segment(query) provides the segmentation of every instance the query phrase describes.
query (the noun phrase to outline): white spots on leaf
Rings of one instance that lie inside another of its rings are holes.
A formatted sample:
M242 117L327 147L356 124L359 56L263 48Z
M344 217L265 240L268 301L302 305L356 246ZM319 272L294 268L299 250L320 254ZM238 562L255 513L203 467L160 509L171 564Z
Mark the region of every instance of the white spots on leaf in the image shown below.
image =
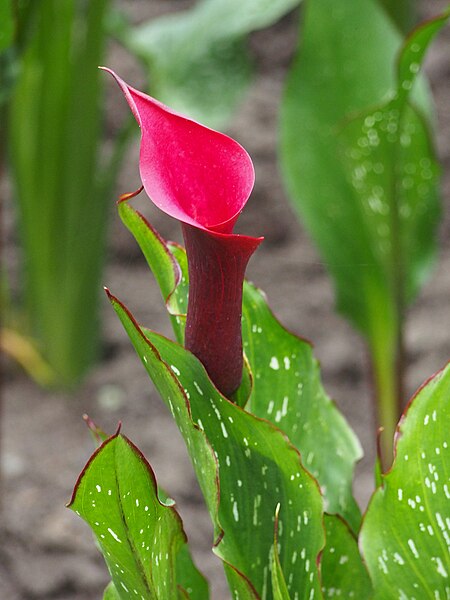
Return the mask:
M96 487L98 493L100 493L102 488L101 487L98 483L95 487Z
M232 508L234 520L237 522L239 521L239 513L237 503L235 500L233 503L233 508Z
M402 501L403 497L403 491L400 487L397 492L398 494L398 500L401 501Z
M202 390L196 381L193 381L193 384L196 389L201 396L203 396L203 392Z
M228 433L224 423L221 420L221 427L223 435L224 438L228 438Z
M440 575L445 578L448 578L448 574L442 561L440 557L432 557L431 560L436 563L436 569L439 575Z
M172 365L170 365L171 370L178 376L182 375L181 374L179 370L176 366Z
M122 541L114 531L109 527L108 526L107 530L113 538L114 539L119 543L122 543Z
M269 366L269 367L274 370L279 370L280 366L277 357L273 356L272 357L270 361Z
M416 559L419 558L419 554L415 545L414 540L413 541L410 537L407 542L410 549L413 555Z

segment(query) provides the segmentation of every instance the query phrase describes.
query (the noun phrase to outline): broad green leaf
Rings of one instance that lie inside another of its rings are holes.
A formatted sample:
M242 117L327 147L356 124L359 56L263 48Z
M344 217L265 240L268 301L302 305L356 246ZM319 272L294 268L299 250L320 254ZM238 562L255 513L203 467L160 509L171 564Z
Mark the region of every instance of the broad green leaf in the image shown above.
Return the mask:
M391 253L398 228L396 222L387 223L385 205L396 206L397 200L389 187L397 157L381 148L376 139L371 118L363 124L367 130L364 136L350 125L348 131L344 125L352 116L382 103L395 93L397 87L394 65L401 38L385 14L373 0L360 0L357 7L352 0L311 0L307 5L299 51L288 79L282 106L281 137L282 165L290 196L317 245L335 280L338 308L367 336L393 337L397 324L396 301L391 288L394 283L391 272L408 268L404 275L409 279L423 278L424 261L418 266L414 263L403 265L394 260ZM422 250L428 243L426 254L428 264L434 245L435 208L436 196L431 184L431 195L413 199L422 205L422 224L415 223L403 236L410 238L415 228L421 231L420 245ZM409 156L402 163L404 169L416 169L419 174L426 167L416 164L431 152L422 124L413 116L418 138L406 151ZM425 107L423 84L415 92L415 101ZM414 190L408 184L404 213L408 212ZM358 187L358 181L368 175L365 189ZM367 159L366 153L375 152L378 158ZM343 130L355 133L344 136L339 134Z
M234 590L237 584L246 586L248 598L252 597L252 587L261 597L272 598L270 574L273 522L276 505L281 504L279 525L280 561L289 591L295 599L320 593L316 563L318 554L323 545L322 512L322 500L316 483L301 465L299 454L282 433L271 424L248 413L222 396L209 380L201 363L181 346L147 330L141 330L128 312L115 298L110 298L131 340L162 397L171 411L186 442L218 536L221 536L215 551L234 571L230 581ZM211 464L210 448L216 461Z
M373 593L372 586L368 573L360 555L356 537L350 530L345 522L336 515L325 515L326 545L321 557L321 568L322 590L324 599L339 597L344 598L352 598L359 600L371 599Z
M287 331L277 320L269 309L262 293L247 282L244 289L243 328L244 351L249 361L254 380L249 409L254 414L272 422L286 433L293 444L300 450L305 465L321 485L328 512L341 514L349 521L356 532L359 527L360 513L352 494L352 482L355 462L361 458L362 450L356 437L337 408L324 391L320 379L319 365L313 354L311 344Z
M245 91L251 79L251 62L246 49L246 37L250 32L270 26L298 4L299 0L206 0L199 0L192 9L164 16L137 27L132 27L119 20L112 27L121 42L134 54L140 57L147 66L153 95L184 113L214 126L224 122L228 118Z
M375 493L370 503L362 526L360 542L375 589L375 598L381 600L388 598L426 598L444 600L449 597L450 583L450 468L449 453L450 391L450 362L446 367L429 380L417 393L399 424L394 463L391 470L384 476L382 485Z
M363 456L359 443L343 417L323 390L317 361L313 357L311 345L284 329L271 312L261 292L246 282L244 289L243 312L243 340L245 353L249 364L244 370L243 382L233 400L241 406L245 406L251 391L249 411L270 421L285 432L304 457L305 465L318 480L322 488L328 511L342 514L351 524L355 531L359 528L360 513L352 495L353 464ZM165 297L177 284L171 274L176 272L173 261L178 263L181 274L177 279L183 283L176 287L171 297L175 297L181 310L185 310L187 305L188 277L186 254L183 248L168 244L128 205L120 203L119 211L127 211L127 225L140 245ZM167 286L163 288L166 275L163 271L168 273L172 278ZM174 328L177 334L179 324L175 323Z
M121 598L125 600L132 596L145 600L177 599L178 595L177 578L177 556L186 541L181 521L173 506L162 503L158 496L155 478L150 466L137 448L125 437L118 433L106 440L94 454L80 476L69 506L91 526L101 549L113 581L105 593L107 598ZM190 578L192 584L201 579L191 579L188 555L184 555L181 570L184 582ZM198 597L206 600L209 594L203 595L204 588L200 588Z

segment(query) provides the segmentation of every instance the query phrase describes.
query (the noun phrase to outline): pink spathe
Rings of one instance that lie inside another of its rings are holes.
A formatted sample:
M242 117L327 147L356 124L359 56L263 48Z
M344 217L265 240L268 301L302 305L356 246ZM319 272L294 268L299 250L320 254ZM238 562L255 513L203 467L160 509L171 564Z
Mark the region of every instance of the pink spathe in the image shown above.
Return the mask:
M141 129L140 174L145 191L156 206L166 213L182 222L187 254L190 283L185 346L201 360L213 382L224 395L229 396L238 388L242 377L243 359L241 330L242 290L246 265L262 239L232 234L233 228L253 189L255 175L251 159L243 147L231 138L177 113L151 97L129 86L112 71L105 69L113 75L120 87Z

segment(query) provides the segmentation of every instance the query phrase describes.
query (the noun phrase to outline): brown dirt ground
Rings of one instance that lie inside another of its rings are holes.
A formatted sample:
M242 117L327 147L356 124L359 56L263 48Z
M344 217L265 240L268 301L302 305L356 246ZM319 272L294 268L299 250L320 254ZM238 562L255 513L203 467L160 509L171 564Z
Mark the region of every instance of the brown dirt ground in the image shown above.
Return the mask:
M123 420L123 430L142 450L153 466L160 484L175 498L198 564L211 581L213 598L222 599L229 597L219 561L211 554L212 532L182 440L144 372L112 310L104 298L103 313L105 358L93 371L75 396L41 391L13 365L7 363L3 390L2 449L3 472L2 491L3 516L0 532L0 599L11 600L99 600L109 577L86 525L65 507L75 481L93 448L81 416L85 412L110 432ZM256 164L257 180L255 191L240 222L240 230L267 238L250 263L247 276L266 291L275 313L288 328L313 341L327 391L334 397L362 441L366 455L356 471L355 494L364 508L373 488L371 471L374 458L374 434L364 344L344 320L333 311L333 289L322 262L286 200L276 163L277 128L276 117L282 84L296 41L296 17L290 16L266 31L253 35L250 44L259 71L255 83L228 130L248 149ZM408 389L410 393L450 357L450 318L448 302L450 297L450 113L448 109L450 94L449 29L431 49L426 63L439 114L438 145L444 169L445 220L441 229L442 249L439 263L430 281L410 311L407 329ZM170 331L160 294L132 238L120 224L111 201L111 233L104 283L129 306L141 322L166 334ZM137 22L190 4L179 0L127 0L122 3ZM5 202L5 256L11 271L17 273L18 260L11 202ZM108 63L137 85L143 77L133 60L114 45ZM138 188L137 142L131 151L119 179L117 194ZM157 228L169 239L181 239L176 224L138 200ZM436 14L447 2L422 0L422 16ZM125 110L115 90L108 103L115 119Z

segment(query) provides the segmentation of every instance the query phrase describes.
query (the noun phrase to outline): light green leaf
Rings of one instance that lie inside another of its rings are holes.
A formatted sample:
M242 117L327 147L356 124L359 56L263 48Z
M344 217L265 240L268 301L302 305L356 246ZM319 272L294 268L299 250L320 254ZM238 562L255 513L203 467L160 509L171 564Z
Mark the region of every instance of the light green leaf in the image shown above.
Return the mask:
M353 598L357 600L366 600L372 597L372 585L366 568L359 553L357 539L342 519L334 515L325 515L326 545L321 558L322 591L324 599L339 597L344 598Z
M144 600L176 599L178 595L176 562L178 553L186 541L181 521L172 504L166 506L158 497L156 481L150 466L137 448L125 437L118 433L104 442L88 462L78 481L69 507L85 520L92 528L109 569L114 586L108 588L106 597L127 599L132 596ZM184 555L184 572L189 567ZM206 600L207 596L200 594L199 598Z
M122 21L111 25L120 40L131 52L143 60L149 71L149 82L154 96L186 114L216 127L228 118L248 86L251 76L251 62L246 49L245 38L251 32L271 25L298 4L299 0L206 0L201 0L190 10L167 15L135 28L128 26Z
M320 379L319 365L313 354L310 343L288 332L276 319L268 307L262 293L250 284L246 283L244 290L243 319L243 343L245 353L249 361L254 380L249 409L253 414L269 420L285 432L293 444L300 450L305 465L321 485L328 512L341 514L350 522L355 531L359 529L360 513L352 494L352 482L355 462L361 458L362 451L358 440L337 408L324 391Z
M364 520L361 533L361 545L375 589L375 598L382 600L386 598L425 598L444 600L448 598L450 586L450 473L448 425L450 421L450 362L445 368L429 380L415 395L399 425L396 446L395 460L391 470L384 476L382 485L375 493L371 501Z
M105 590L103 597L103 600L121 600L120 596L117 591L115 587L113 582L110 582L110 583Z
M232 587L245 585L250 598L254 594L253 587L260 596L271 598L270 569L274 512L277 504L281 504L279 528L280 560L289 591L300 596L320 593L316 562L323 543L322 514L322 501L316 483L301 465L299 454L282 433L271 424L248 413L222 396L209 380L201 363L182 347L148 330L142 331L123 306L112 296L112 303L146 368L173 415L185 440L214 524L217 535L222 536L214 551L234 570L231 581ZM211 448L216 462L211 464Z

